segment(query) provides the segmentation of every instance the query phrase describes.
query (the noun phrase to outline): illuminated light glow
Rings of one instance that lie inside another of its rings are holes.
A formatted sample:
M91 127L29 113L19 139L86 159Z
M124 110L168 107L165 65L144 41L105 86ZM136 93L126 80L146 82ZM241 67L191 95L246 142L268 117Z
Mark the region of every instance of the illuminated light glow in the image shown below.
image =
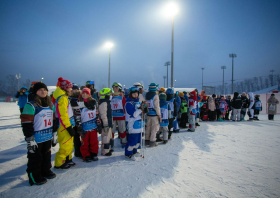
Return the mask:
M163 11L166 16L171 17L177 16L179 11L178 8L177 4L173 2L168 3L164 8L164 11Z
M108 41L105 45L105 47L110 49L115 45L113 43L109 42Z

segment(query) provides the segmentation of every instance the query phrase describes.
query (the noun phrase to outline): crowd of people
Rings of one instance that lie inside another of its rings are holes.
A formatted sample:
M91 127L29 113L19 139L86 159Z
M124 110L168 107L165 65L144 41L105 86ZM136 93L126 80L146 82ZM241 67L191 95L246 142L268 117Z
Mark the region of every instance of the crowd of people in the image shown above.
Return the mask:
M44 83L36 81L32 83L31 87L28 92L26 87L22 87L15 95L18 99L21 115L22 130L27 144L28 154L27 172L30 185L42 185L49 179L55 178L56 174L51 169L51 147L59 144L59 149L55 156L54 169L68 169L75 165L72 159L73 150L75 157L80 158L85 162L98 161L99 146L98 135L101 134L101 155L109 157L113 155L114 142L119 139L126 158L133 161L138 157L143 157L143 153L139 153L138 149L144 152L143 146L156 147L158 143L167 144L173 133L178 133L182 127L193 133L199 125L199 121L222 121L226 120L239 121L245 121L246 111L250 121L258 120L259 113L262 109L262 104L259 96L252 93L234 93L233 99L219 95L206 96L204 90L199 94L197 89L190 92L175 92L173 88L159 88L157 83L151 83L145 92L142 83L135 83L130 89L124 89L120 83L113 83L111 88L104 88L97 92L94 81L87 81L85 85L81 87L67 80L59 77L56 90L48 97L48 88ZM279 102L272 94L268 101L269 107L269 120L273 120L276 113ZM114 138L116 133L118 137Z

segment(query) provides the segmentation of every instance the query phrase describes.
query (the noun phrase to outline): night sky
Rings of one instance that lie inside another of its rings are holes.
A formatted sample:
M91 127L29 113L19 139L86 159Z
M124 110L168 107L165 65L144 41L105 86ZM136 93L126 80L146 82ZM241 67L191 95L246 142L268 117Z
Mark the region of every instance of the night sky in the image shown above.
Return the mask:
M46 85L56 85L57 79L62 77L82 86L87 80L94 80L98 88L103 84L107 85L108 75L109 50L103 47L108 40L115 44L111 52L111 84L116 81L129 87L135 82L143 82L146 88L149 83L156 82L163 86L163 77L166 73L165 61L171 61L171 18L164 15L163 8L169 1L145 0L94 0L86 1L58 0L54 1L0 0L0 76L2 80L9 74L16 74L21 73L22 79L39 80L43 77ZM218 85L222 83L222 73L221 66L226 65L225 80L230 83L232 59L228 57L230 53L236 53L234 73L235 79L242 79L268 75L273 68L276 74L280 74L280 0L186 0L184 1L174 1L178 5L179 13L175 18L174 41L174 73L175 87L201 87L201 68L204 67L204 85Z

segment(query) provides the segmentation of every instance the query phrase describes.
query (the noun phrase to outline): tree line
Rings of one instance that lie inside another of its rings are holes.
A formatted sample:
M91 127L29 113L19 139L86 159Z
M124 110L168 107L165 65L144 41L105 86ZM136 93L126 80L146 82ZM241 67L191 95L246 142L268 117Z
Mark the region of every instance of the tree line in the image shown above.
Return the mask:
M8 75L7 75L4 80L0 80L0 96L14 96L17 91L19 86L19 89L24 86L28 88L29 90L31 83L30 79L28 79L24 80L20 78L19 81L16 79L15 75L10 75L12 74Z

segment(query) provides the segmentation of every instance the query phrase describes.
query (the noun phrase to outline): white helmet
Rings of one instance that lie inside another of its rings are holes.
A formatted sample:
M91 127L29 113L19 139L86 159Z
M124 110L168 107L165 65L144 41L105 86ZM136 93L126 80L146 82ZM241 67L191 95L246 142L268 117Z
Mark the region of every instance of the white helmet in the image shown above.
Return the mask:
M143 85L141 83L137 82L133 84L133 87L137 87L143 89Z

